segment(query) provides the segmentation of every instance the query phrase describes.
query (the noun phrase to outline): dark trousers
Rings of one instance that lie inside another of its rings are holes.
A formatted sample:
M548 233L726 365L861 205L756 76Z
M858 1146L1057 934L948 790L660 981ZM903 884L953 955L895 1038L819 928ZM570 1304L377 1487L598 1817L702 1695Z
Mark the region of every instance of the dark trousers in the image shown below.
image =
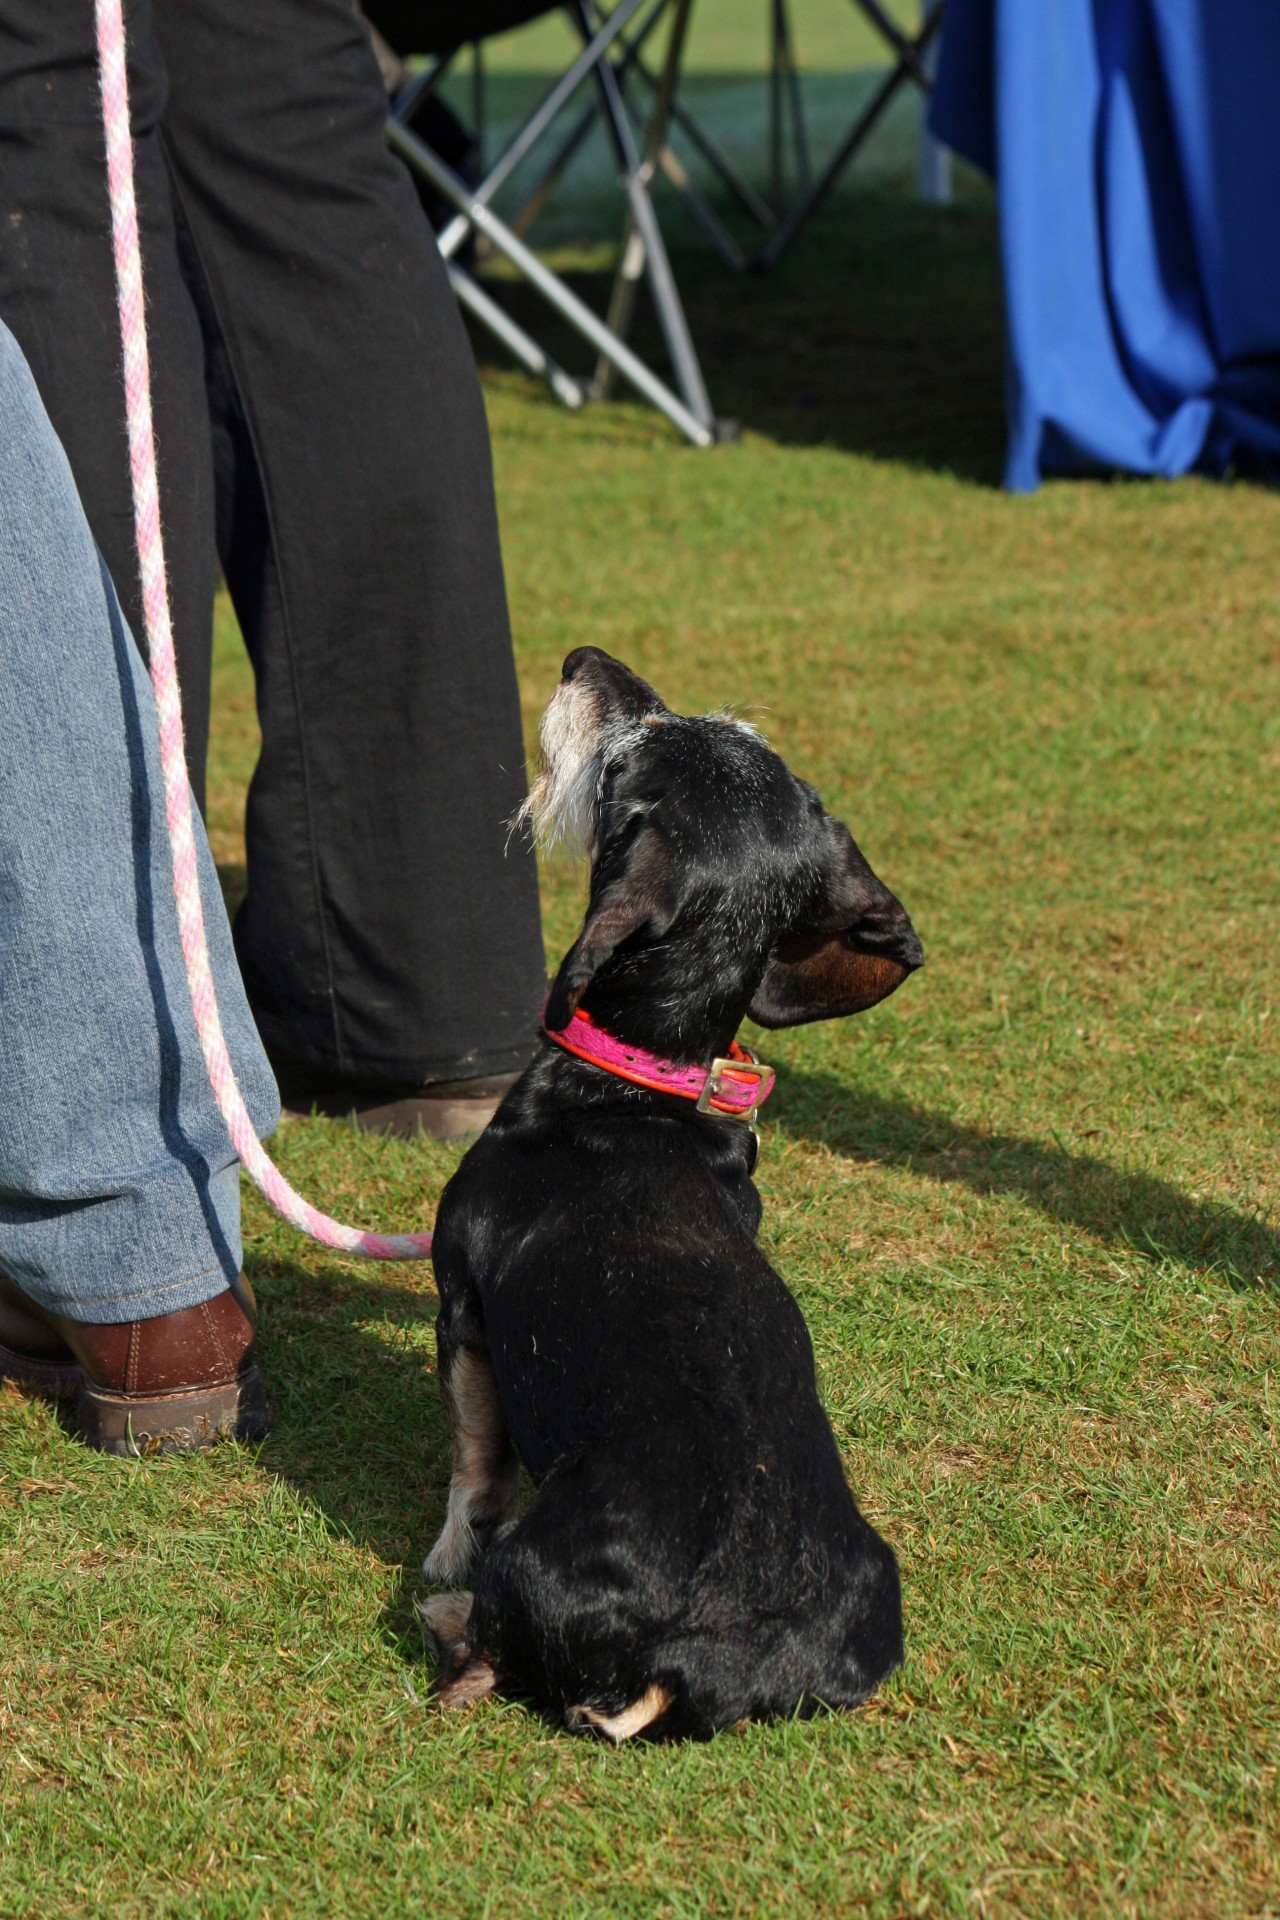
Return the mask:
M248 892L234 931L250 1001L267 1045L304 1063L394 1085L504 1071L528 1056L544 981L533 856L506 836L524 791L523 754L484 411L469 345L411 182L382 141L385 99L365 29L346 0L136 0L126 10L163 518L193 783L200 796L208 729L212 601L219 560L255 667L262 747L246 813ZM90 0L0 0L0 312L25 350L135 634L142 635Z

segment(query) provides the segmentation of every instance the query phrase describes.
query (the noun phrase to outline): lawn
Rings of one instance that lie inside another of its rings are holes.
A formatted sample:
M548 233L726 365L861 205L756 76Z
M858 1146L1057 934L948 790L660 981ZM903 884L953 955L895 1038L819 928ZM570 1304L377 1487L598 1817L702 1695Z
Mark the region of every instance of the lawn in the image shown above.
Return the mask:
M805 1310L852 1485L903 1565L909 1655L904 1668L860 1714L734 1731L703 1747L602 1751L502 1703L441 1721L412 1607L443 1507L448 1452L434 1383L429 1273L358 1266L300 1241L246 1192L246 1241L278 1423L262 1449L135 1466L85 1455L44 1408L0 1395L0 1915L261 1920L457 1916L1211 1916L1280 1915L1280 1575L1276 960L1280 498L1248 485L1058 484L1029 499L1001 495L1001 346L993 206L972 181L949 212L918 209L887 161L836 201L772 280L736 283L679 234L675 256L717 404L745 423L740 446L694 454L649 413L623 403L570 418L516 374L485 361L511 597L529 737L568 647L592 640L629 659L677 706L738 705L841 814L917 920L929 963L895 998L858 1021L762 1040L780 1073L760 1156L767 1247ZM342 1217L380 1226L427 1226L456 1150L365 1138L320 1121L282 1128L275 1150L295 1183ZM254 750L251 683L225 606L219 633L211 833L229 891L243 885L238 820ZM563 950L583 902L580 870L544 869L548 952Z

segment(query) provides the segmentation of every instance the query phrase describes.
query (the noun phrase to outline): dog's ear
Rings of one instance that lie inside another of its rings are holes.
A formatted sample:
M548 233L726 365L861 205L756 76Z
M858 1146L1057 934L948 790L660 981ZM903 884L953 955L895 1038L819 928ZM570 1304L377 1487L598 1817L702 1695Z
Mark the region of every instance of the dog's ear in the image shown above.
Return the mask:
M569 1023L592 980L624 942L642 931L657 939L669 929L675 913L674 863L668 844L657 829L638 816L602 856L593 881L592 894L582 931L562 963L547 1003L543 1022L550 1032L561 1032Z
M835 820L827 821L831 842L823 900L813 920L789 930L776 942L749 1010L752 1019L766 1028L787 1027L864 1011L889 995L924 961L921 945L905 909L871 869L846 828Z

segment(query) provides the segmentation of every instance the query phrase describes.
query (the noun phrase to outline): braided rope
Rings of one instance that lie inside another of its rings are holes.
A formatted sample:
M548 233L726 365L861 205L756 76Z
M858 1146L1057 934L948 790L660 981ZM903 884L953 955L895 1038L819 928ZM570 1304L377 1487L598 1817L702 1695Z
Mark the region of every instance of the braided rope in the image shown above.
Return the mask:
M158 715L166 815L182 949L197 1031L214 1095L242 1164L273 1207L303 1233L332 1248L382 1261L429 1258L431 1233L385 1236L342 1225L313 1207L288 1184L260 1143L235 1078L219 1015L202 910L159 507L141 257L130 124L122 0L95 0L97 35L135 518L150 671Z

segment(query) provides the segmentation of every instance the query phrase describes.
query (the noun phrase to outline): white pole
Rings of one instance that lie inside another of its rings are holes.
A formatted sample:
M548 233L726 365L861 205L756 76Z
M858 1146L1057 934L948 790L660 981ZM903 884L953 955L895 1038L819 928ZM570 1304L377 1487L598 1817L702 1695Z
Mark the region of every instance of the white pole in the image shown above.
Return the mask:
M927 120L929 101L927 95L921 101L921 125L918 176L918 198L922 203L941 206L950 204L952 196L952 172L950 151L934 138L929 130ZM936 73L940 35L935 35L924 58L931 77Z
M952 197L952 172L950 151L933 137L922 117L918 179L918 198L922 203L941 206L949 205Z

